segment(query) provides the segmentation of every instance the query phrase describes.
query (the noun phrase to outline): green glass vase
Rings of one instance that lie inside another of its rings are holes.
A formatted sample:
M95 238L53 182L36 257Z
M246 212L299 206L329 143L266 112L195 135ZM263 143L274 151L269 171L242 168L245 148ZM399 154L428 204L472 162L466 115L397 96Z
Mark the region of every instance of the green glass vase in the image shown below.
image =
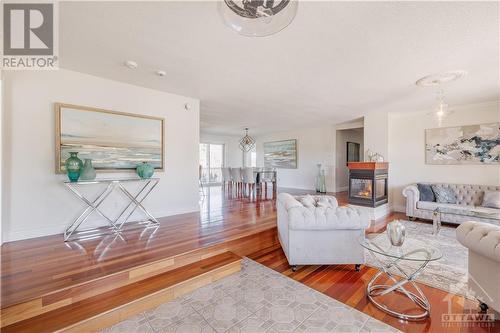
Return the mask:
M147 179L152 177L154 173L154 167L146 162L143 162L143 163L137 166L136 171L138 176L143 179Z
M77 157L78 153L78 152L70 152L70 157L65 161L65 165L68 177L71 182L77 182L80 176L83 166L83 162Z

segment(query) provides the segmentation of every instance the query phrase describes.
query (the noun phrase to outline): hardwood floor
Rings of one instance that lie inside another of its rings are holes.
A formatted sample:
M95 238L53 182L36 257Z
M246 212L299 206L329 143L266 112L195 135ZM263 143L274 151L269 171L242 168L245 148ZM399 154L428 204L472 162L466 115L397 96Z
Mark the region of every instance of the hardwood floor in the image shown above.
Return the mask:
M66 305L96 292L108 290L110 285L124 285L137 280L137 268L149 264L160 271L176 268L175 262L180 261L179 265L193 262L223 251L230 251L242 256L264 247L276 244L276 236L275 205L272 199L233 197L231 192L221 196L220 188L208 188L209 194L202 200L200 213L184 214L160 219L160 227L147 229L139 228L125 230L120 236L112 235L90 238L72 242L63 242L62 235L51 236L2 244L1 252L1 301L2 315L24 313L29 304L30 312L42 313L54 306Z
M203 286L207 285L241 270L241 257L229 252L225 252L165 273L156 275L147 279L88 298L38 316L6 326L1 329L2 333L15 332L35 333L66 332L93 332L110 326L128 317L165 303Z
M465 313L470 309L476 310L477 303L430 287L419 284L432 303L431 318L421 322L405 322L387 315L370 304L365 295L365 287L370 278L376 273L375 269L364 266L360 272L355 272L352 265L308 266L300 267L297 272L292 272L280 247L275 241L276 219L276 207L271 191L261 197L242 197L230 192L222 192L219 187L205 188L206 194L201 203L201 212L161 218L161 226L152 232L136 229L127 230L119 237L111 236L88 239L64 244L60 235L3 244L1 257L2 271L1 303L2 309L72 285L79 284L164 258L213 246L216 251L230 250L240 255L245 255L267 266L393 326L405 332L500 332L500 322L493 327L443 327L441 317L451 309L451 313ZM387 222L397 218L406 218L403 214L395 213L374 224L367 232L382 232ZM394 297L387 301L400 309L409 309L412 305L402 297ZM347 202L346 193L336 193L340 205ZM266 233L266 238L253 240L248 237L260 232ZM278 189L296 194L313 193L309 191L288 189ZM215 247L223 242L233 244L220 249Z

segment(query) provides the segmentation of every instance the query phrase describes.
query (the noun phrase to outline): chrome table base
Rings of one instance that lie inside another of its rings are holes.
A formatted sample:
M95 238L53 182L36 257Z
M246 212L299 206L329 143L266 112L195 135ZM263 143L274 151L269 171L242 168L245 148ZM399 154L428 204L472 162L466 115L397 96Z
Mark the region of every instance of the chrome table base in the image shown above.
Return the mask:
M146 223L146 227L159 225L157 219L141 204L144 200L158 184L160 178L136 179L125 178L127 179L105 179L101 180L73 182L65 181L64 183L81 201L87 205L83 212L72 222L66 228L64 234L64 241L79 239L72 236L83 223L95 212L105 219L108 224L107 230L118 233L122 230L125 223L130 222L130 218L134 212L138 210L142 212L147 218L144 222ZM115 189L123 193L129 202L116 218L109 218L100 208L103 203ZM106 186L103 190L99 191L95 199L91 201L79 190L80 186L96 185L97 184L105 184ZM133 194L123 185L130 182L138 182L142 183L137 193ZM86 229L85 232L96 232L99 234L103 234L103 228Z
M430 315L431 306L428 300L425 296L422 291L414 281L427 265L429 260L423 261L419 267L411 274L407 274L397 263L404 258L397 258L388 263L384 263L376 257L371 251L370 253L377 262L380 270L370 281L367 286L367 296L374 305L381 310L395 317L406 320L422 320L426 318ZM391 308L377 300L378 297L386 295L392 292L397 292L404 295L420 308L422 311L416 314L411 314L403 313ZM379 284L375 284L376 280L384 274L393 281L393 285ZM398 273L403 277L397 278L394 274L389 271L391 268L395 268ZM404 287L408 283L412 285L416 292L412 292ZM420 252L425 250L416 250Z

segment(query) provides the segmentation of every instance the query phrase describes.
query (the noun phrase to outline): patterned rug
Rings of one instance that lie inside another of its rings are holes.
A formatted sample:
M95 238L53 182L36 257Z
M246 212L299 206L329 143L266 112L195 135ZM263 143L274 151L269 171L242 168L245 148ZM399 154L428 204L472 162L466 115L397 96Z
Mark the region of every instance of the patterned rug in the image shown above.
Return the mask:
M441 259L435 261L431 261L417 278L416 281L451 293L461 295L470 298L474 298L472 293L468 289L467 278L468 280L468 254L467 249L458 242L455 235L456 228L443 226L437 235L432 234L433 228L431 223L406 221L402 221L406 228L406 238L416 239L440 249L443 255ZM408 261L403 261L399 263L408 273L413 271L421 264ZM365 259L368 266L377 267L376 263L368 251L365 249ZM378 237L388 237L385 232ZM390 272L397 274L395 270Z
M146 333L153 332L182 332L186 333L207 332L249 333L270 332L337 332L392 333L400 331L376 319L270 269L244 257L242 270L207 286L121 322L103 331L108 332Z

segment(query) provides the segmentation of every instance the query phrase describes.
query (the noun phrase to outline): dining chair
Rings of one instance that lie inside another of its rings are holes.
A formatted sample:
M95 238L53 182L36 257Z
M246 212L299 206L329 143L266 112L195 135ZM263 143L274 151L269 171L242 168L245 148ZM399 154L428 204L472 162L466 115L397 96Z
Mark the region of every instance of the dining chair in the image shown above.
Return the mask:
M255 178L254 168L250 167L244 167L246 168L242 168L242 178L244 189L245 192L248 184L248 189L250 193L253 193L255 189L256 177Z
M222 188L225 189L227 184L228 188L229 188L231 184L231 168L227 167L223 167L221 170L222 180Z
M260 183L264 183L264 192L267 197L267 183L271 183L273 187L273 195L276 191L276 170L273 168L263 168L262 171L260 179Z
M242 183L241 168L231 168L230 173L231 171L231 177L232 183L236 186L236 190L238 193L242 185Z

